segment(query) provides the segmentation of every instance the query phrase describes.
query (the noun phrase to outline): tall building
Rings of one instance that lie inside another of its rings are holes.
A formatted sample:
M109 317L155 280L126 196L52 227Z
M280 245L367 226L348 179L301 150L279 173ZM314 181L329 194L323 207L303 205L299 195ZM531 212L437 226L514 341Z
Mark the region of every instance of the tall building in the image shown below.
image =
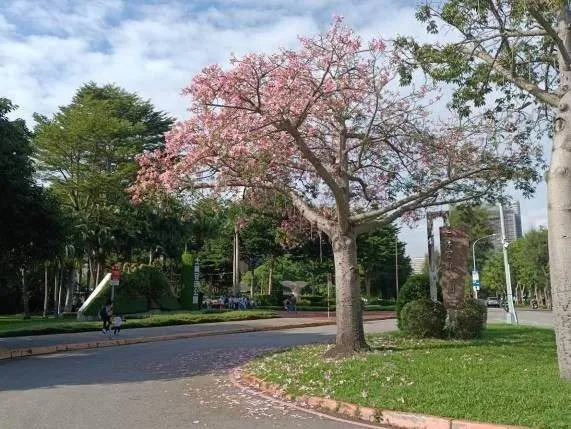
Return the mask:
M411 265L412 271L415 275L416 274L422 273L427 257L426 256L424 257L411 257Z
M507 242L512 242L521 237L522 237L522 228L520 206L519 202L515 202L511 204L503 206L504 221L505 229L505 234ZM489 214L488 219L494 234L498 237L492 241L494 248L501 249L502 245L501 238L502 237L499 207L497 206L489 206L488 209Z

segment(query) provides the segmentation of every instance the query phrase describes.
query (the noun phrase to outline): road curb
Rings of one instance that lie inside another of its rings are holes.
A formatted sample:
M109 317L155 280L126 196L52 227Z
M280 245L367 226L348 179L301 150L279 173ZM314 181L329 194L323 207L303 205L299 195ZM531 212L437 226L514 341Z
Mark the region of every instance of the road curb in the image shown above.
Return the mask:
M293 397L285 392L281 386L264 381L252 374L238 368L231 371L230 378L234 383L243 387L252 388L260 391L271 397L310 411L317 409L341 418L346 418L348 423L358 420L381 427L390 427L406 429L529 429L522 426L516 426L460 420L450 418L405 412L378 409L365 407L328 398L302 395L298 397Z
M275 325L273 326L231 329L226 331L209 331L144 337L95 341L76 343L14 349L10 350L0 350L0 360L21 358L31 356L83 350L145 343L195 338L222 335L243 333L282 330L321 326L334 325L336 321L318 321L299 324L292 324L280 326ZM378 318L371 318L364 321L366 322L380 320L388 320L396 318L379 316Z

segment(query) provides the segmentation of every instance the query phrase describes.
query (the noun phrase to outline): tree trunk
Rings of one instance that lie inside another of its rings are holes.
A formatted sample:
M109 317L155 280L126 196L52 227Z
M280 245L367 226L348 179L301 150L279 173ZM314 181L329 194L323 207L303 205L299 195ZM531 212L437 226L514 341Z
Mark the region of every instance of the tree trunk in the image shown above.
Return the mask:
M54 305L53 310L55 318L56 316L57 318L59 314L58 309L59 311L58 302L58 287L59 283L58 278L58 271L56 266L56 268L54 278Z
M354 233L333 235L332 244L334 256L336 297L336 324L337 330L336 345L325 354L330 357L345 356L367 349L364 334L360 293L358 282L356 237Z
M95 282L95 286L96 288L98 284L99 286L100 279L100 275L101 265L99 260L97 260L96 269Z
M548 233L551 288L554 326L556 335L557 351L560 375L564 379L571 380L571 170L571 72L560 54L559 63L560 90L564 93L555 112L554 135L551 162L547 178L548 200ZM570 52L571 42L571 30L568 26L571 22L571 17L566 5L561 8L558 26L558 35L564 43L566 49Z
M271 295L272 291L273 271L274 267L274 263L275 259L273 255L270 262L268 281L268 295Z
M61 299L63 284L63 279L65 270L62 266L59 271L58 293L57 306L57 310L58 318L61 313Z
M25 269L23 266L20 270L21 278L22 296L24 312L24 317L29 319L30 315L29 304L29 299L26 280L25 277Z
M93 284L95 277L94 273L94 269L91 257L90 258L89 253L87 257L88 269L88 280L87 278L88 290L89 292L93 291L96 288Z
M43 313L43 317L45 318L47 317L48 303L49 297L48 276L48 265L46 262L44 265L44 296Z
M64 308L64 312L71 312L72 310L73 296L75 281L76 274L75 263L74 266L70 269L68 281L66 289L66 294Z
M367 296L371 296L371 278L367 275L365 275L365 292Z

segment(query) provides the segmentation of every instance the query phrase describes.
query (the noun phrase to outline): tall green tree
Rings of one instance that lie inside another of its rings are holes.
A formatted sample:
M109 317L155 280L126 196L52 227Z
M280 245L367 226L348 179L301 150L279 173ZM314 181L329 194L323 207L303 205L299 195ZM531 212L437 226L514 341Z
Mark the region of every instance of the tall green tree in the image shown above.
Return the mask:
M32 161L33 152L30 142L30 134L23 120L17 119L12 121L6 116L16 108L9 100L0 97L0 269L0 292L6 293L11 281L13 289L15 278L19 280L24 312L27 317L30 312L27 273L33 264L46 260L58 250L63 228L56 202L48 192L35 183L33 176L34 168Z
M61 108L52 118L36 115L37 126L35 130L34 142L42 178L48 182L72 221L73 233L69 240L86 255L91 269L92 285L97 282L111 252L125 251L125 243L138 244L135 238L145 232L140 226L146 220L147 212L133 207L126 189L134 178L137 169L135 157L138 153L159 147L162 143L162 135L173 121L163 113L155 110L151 103L143 100L134 94L112 85L98 86L91 83L80 88L69 105Z
M476 109L486 107L489 100L494 101L487 114L492 124L514 134L526 136L533 132L554 134L549 171L547 175L550 272L552 283L553 307L560 375L571 381L571 242L568 238L571 234L571 152L568 145L571 140L571 14L569 3L563 0L448 0L444 1L426 1L418 10L417 17L426 24L428 32L437 34L444 28L447 39L435 44L420 44L414 41L401 38L396 45L412 53L401 65L401 79L406 83L412 80L413 70L419 67L435 79L452 84L455 88L452 106L467 116ZM525 192L531 190L526 186L522 186Z
M452 227L464 227L468 235L470 247L478 240L494 233L489 222L489 215L488 211L485 207L478 205L469 205L465 204L454 206L449 213L449 222ZM476 258L476 268L482 267L493 250L492 240L500 238L494 236L478 241L477 245L469 249L474 251ZM474 265L473 256L473 252L469 251L467 257L468 273L470 273ZM468 289L470 288L471 280L469 275L466 281Z

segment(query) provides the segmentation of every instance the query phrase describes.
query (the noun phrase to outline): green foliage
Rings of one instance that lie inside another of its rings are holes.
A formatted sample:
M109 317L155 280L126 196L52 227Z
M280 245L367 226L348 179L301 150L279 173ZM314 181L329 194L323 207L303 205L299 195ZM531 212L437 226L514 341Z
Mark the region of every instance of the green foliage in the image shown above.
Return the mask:
M395 226L391 224L372 232L361 235L357 238L358 258L358 262L362 270L365 281L373 285L372 295L396 297L395 282L395 250L397 250L399 285L403 284L412 272L410 259L406 254L406 244L398 241L398 230Z
M462 339L468 339L479 338L482 336L487 320L487 308L481 301L474 299L467 299L457 311L456 318L456 325L451 333L454 337Z
M488 211L485 207L478 205L461 204L453 207L449 212L449 223L451 227L464 227L468 235L470 247L477 239L493 234L489 221L489 215ZM493 247L492 241L500 237L490 237L478 242L475 248L477 267L482 267L492 251ZM471 250L468 254L468 265L473 267L472 254Z
M270 298L270 304L278 306L282 306L284 297L283 287L279 282L275 281L272 285L272 288Z
M433 301L427 298L410 301L404 306L400 314L400 329L408 335L419 338L435 337L436 338L442 337L444 331L447 313L442 303Z
M181 305L177 299L173 297L169 296L165 296L158 298L158 303L161 310L173 311L182 309Z
M505 290L505 273L503 255L501 251L498 251L489 258L481 271L480 278L482 287L489 291L491 293L503 293Z
M126 273L122 275L120 293L127 296L135 296L146 297L150 305L152 301L156 303L159 298L170 294L170 289L167 278L158 268L146 265L142 265L132 273Z
M9 283L18 284L15 274L22 268L29 269L34 262L41 262L58 254L62 246L65 224L57 203L50 192L37 185L34 180L33 149L30 144L30 134L22 119L10 120L7 115L17 108L8 100L0 97L0 270L0 289L6 290Z
M147 299L144 297L138 296L140 297L124 296L119 293L114 302L113 309L114 313L122 315L127 314L142 313L147 312L149 308Z
M425 299L430 297L430 282L427 274L416 274L409 277L405 284L400 289L396 303L397 321L399 329L403 329L401 313L405 305L411 301Z

